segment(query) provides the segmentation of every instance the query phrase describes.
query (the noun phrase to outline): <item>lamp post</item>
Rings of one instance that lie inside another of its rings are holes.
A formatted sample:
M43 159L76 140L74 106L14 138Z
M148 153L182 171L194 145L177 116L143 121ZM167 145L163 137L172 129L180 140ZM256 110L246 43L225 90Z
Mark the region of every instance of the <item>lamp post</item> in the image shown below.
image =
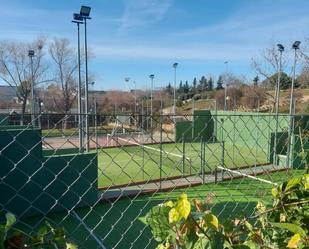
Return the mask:
M176 71L178 64L179 63L175 63L173 64L174 72L174 82L173 97L173 112L175 118L176 110Z
M276 127L274 140L273 157L273 161L276 165L277 163L277 153L276 149L277 145L277 136L279 125L279 120L278 116L279 112L279 107L280 87L280 83L282 68L282 53L284 50L284 46L281 44L277 44L278 49L279 53L279 65L277 79L277 84L275 96L276 106L275 105L276 119Z
M31 71L31 122L32 126L35 126L35 113L34 115L35 110L35 106L34 99L35 101L34 90L34 84L33 67L33 56L35 56L35 51L33 50L29 50L28 53L29 59L30 57Z
M83 127L82 105L82 99L81 76L81 69L80 50L80 24L83 24L83 19L81 15L77 13L75 13L73 14L73 18L74 20L72 22L77 24L78 50L78 118L79 126L78 124L79 130L79 152L83 153L83 130L82 125Z
M292 49L294 49L294 57L293 74L291 87L290 104L289 114L290 122L288 136L288 141L287 160L287 167L290 167L290 155L292 143L292 139L293 139L292 135L294 128L294 117L291 116L295 114L294 91L295 77L296 67L297 55L297 51L299 48L301 42L299 41L295 41L292 46Z
M91 19L90 14L91 8L87 6L81 6L80 12L80 16L81 16L84 22L84 33L85 53L85 132L86 148L87 153L89 150L89 126L88 107L88 58L87 39L87 19Z
M151 124L151 130L153 127L153 121L152 123L153 115L153 86L154 74L150 74L152 75L149 75L149 77L151 80L151 94L150 98L151 98L150 108Z
M130 82L130 77L126 77L124 78L125 82L125 91L129 91L128 84L129 80Z
M224 111L228 110L227 109L227 89L228 85L227 81L228 65L228 61L225 61L224 63L226 66L226 70L225 85L224 100Z

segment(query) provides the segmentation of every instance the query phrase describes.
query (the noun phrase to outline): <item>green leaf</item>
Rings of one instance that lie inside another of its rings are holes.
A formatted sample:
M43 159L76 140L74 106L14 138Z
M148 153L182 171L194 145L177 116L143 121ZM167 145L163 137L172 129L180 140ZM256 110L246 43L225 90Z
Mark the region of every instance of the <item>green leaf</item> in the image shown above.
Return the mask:
M271 223L272 226L287 230L295 234L299 234L300 236L304 238L306 237L306 233L300 226L290 223Z
M242 244L245 246L247 246L247 248L254 249L258 249L259 247L252 241L246 241Z
M168 236L173 235L174 235L170 227L170 225L168 219L168 215L171 208L162 206L156 206L151 209L148 213L146 217L147 224L150 226L153 235L155 240L159 242L161 242L165 240Z
M302 182L306 191L307 190L309 189L309 174L305 174L302 179Z
M287 247L290 248L298 248L298 244L301 239L301 238L300 234L294 234L296 235L292 236L288 243Z
M279 192L277 188L278 187L273 187L271 191L273 197L277 198L279 194Z
M72 243L66 243L66 249L78 249L77 245L76 245Z
M219 223L217 217L214 215L209 213L205 215L204 219L206 223L207 227L209 227L217 231L218 231L219 225Z
M11 213L6 213L5 215L6 219L6 223L5 228L6 231L9 230L12 225L16 222L16 218L15 215L14 215Z
M292 179L288 181L286 186L285 191L287 191L297 185L301 182L301 178L292 178Z
M224 245L225 239L223 234L219 232L216 232L213 237L211 241L211 248L214 249L224 249Z

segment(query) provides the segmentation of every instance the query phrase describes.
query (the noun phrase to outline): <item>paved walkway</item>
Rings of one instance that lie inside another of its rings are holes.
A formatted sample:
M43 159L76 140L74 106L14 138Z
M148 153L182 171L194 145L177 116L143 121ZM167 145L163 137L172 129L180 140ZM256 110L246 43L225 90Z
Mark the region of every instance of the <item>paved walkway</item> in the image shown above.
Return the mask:
M144 194L158 192L170 191L174 189L193 186L224 181L225 180L230 180L234 178L244 177L251 178L255 178L254 176L271 173L284 170L285 166L266 165L260 166L247 168L236 170L218 170L217 175L217 180L215 174L205 174L204 177L202 175L198 175L183 177L175 179L169 179L156 182L142 184L114 189L109 189L102 191L101 196L102 200L123 198L124 197L130 196L130 197L139 195ZM266 183L273 184L270 176L269 179L262 179Z

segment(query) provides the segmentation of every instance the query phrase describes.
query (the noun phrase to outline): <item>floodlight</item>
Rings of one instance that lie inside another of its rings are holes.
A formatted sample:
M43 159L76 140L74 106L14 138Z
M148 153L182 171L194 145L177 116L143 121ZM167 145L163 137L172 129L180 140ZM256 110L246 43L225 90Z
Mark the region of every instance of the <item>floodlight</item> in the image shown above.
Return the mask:
M91 7L85 6L81 6L80 13L80 15L83 17L87 17L85 18L89 17L91 9Z
M299 46L301 42L299 41L295 41L292 46L292 48L296 50L297 49L299 49Z
M82 22L83 20L83 19L82 15L78 13L74 13L73 16L74 21L78 21Z
M175 69L178 65L178 63L174 63L173 66Z
M149 74L149 78L153 79L154 78L154 74L151 74L150 76Z
M35 51L33 50L29 50L28 52L28 56L31 57L35 55Z
M281 51L279 52L284 51L284 46L281 44L277 44L278 50Z

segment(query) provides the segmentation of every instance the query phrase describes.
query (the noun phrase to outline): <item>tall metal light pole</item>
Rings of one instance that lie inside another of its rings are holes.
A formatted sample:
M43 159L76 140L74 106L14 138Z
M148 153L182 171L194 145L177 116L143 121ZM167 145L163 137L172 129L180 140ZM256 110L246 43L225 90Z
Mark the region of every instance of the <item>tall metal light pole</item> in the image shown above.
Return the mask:
M136 116L137 110L137 91L136 93L137 90L136 85L136 81L133 81L134 85L134 93L135 105L134 112Z
M129 91L128 84L129 80L130 82L130 77L126 77L124 78L125 82L125 91Z
M77 13L75 13L73 14L73 18L74 20L72 22L77 24L78 50L78 118L79 126L78 124L79 130L79 152L82 153L84 149L83 146L83 131L82 127L83 125L82 106L82 97L81 78L81 68L80 49L80 24L83 24L83 19L81 15Z
M282 53L284 50L284 46L281 44L277 44L279 53L279 65L277 79L277 84L275 96L276 106L275 113L276 111L276 127L274 140L273 155L273 163L277 164L277 153L276 149L277 145L277 135L279 127L279 120L278 116L279 112L280 87L280 83L282 68Z
M34 90L34 83L33 66L33 56L35 56L35 51L33 50L29 50L28 53L29 59L30 57L31 67L31 123L34 128L35 124L35 106L34 99L35 101Z
M228 110L227 109L227 89L228 85L227 81L228 67L228 61L225 61L224 63L226 66L226 70L225 85L224 100L224 111Z
M299 48L301 42L299 41L295 41L292 46L292 49L294 49L294 57L293 74L291 87L290 104L289 114L290 122L288 136L288 141L287 160L287 166L290 167L290 156L292 143L292 139L293 139L292 135L294 128L294 117L291 116L295 114L294 91L295 78L296 70L297 52L297 51Z
M173 97L173 112L175 118L176 110L176 71L178 64L179 63L175 63L173 64L174 72L174 82Z
M81 6L80 13L80 14L84 21L84 31L85 59L85 131L86 149L87 153L89 150L89 127L88 104L88 58L87 39L87 19L91 19L90 14L91 8L87 6Z
M151 124L151 130L153 127L153 121L152 123L153 115L153 86L154 74L150 74L152 75L149 75L150 80L151 78L151 94L150 98L151 98L150 108Z

